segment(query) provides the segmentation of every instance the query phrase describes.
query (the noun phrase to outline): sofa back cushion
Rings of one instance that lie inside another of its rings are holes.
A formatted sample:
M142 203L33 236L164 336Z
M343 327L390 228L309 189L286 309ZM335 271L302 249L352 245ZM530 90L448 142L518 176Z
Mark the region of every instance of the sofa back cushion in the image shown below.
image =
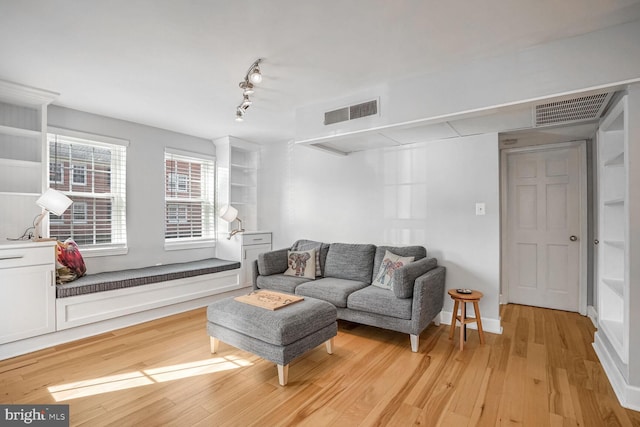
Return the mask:
M414 261L417 261L421 259L426 257L427 253L426 249L422 246L408 246L402 247L382 246L378 246L376 250L374 262L373 271L376 275L379 271L386 251L390 252L401 257L414 257Z
M326 243L309 240L302 239L298 240L292 245L291 250L296 251L307 251L315 249L316 253L316 277L324 276L324 268L326 260L330 245Z
M376 247L370 244L354 244L332 243L329 248L326 260L324 276L345 279L354 280L370 284L372 280L374 258Z

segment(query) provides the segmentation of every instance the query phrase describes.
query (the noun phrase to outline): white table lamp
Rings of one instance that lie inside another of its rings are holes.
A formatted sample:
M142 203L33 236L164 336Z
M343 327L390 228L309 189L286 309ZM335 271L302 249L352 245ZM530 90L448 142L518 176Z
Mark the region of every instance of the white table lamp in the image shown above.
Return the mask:
M220 210L220 218L227 222L232 223L237 220L239 224L238 228L232 230L227 238L228 240L237 233L244 232L244 230L242 227L242 221L238 217L238 210L230 205L225 205Z
M42 208L43 208L43 212L37 217L34 223L35 229L35 240L42 239L42 234L41 225L42 221L47 214L51 212L59 216L63 214L72 203L71 199L62 193L54 189L49 188L36 200L36 204Z

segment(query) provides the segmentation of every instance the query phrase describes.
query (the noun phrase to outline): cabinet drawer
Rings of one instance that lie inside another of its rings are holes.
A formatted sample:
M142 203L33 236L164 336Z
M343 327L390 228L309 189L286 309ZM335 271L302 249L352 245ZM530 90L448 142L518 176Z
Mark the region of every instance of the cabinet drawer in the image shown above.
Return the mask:
M50 264L54 264L55 260L55 256L54 247L51 246L47 247L19 248L4 249L0 249L0 269L5 268L35 265Z
M253 234L243 234L243 240L242 244L245 245L267 244L271 244L271 233L257 233Z

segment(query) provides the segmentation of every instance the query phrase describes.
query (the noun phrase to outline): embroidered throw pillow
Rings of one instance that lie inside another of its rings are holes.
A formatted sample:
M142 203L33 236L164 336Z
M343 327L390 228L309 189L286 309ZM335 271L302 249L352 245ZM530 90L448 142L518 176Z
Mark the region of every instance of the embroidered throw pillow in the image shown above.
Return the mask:
M382 262L379 271L371 285L386 289L393 289L393 274L395 270L408 264L414 261L414 257L402 257L385 250L385 255Z
M315 279L316 275L316 252L314 249L307 251L288 251L288 268L285 272L284 275L308 278L309 279Z
M83 258L75 241L70 238L62 242L58 241L56 248L56 280L57 284L67 283L85 275L86 271L86 267Z

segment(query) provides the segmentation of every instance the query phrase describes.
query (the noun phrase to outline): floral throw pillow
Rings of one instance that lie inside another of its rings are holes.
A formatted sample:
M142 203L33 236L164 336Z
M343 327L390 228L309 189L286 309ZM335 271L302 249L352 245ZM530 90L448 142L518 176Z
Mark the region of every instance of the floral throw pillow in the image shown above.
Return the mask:
M56 280L57 284L68 283L86 274L86 267L83 258L75 241L70 238L62 242L58 241L56 248Z
M414 257L402 257L385 250L385 254L379 270L372 284L375 286L386 289L393 289L393 274L395 270L408 264L414 261Z
M316 275L316 253L315 249L307 251L288 251L288 268L283 275L285 275L308 278L309 279L315 279Z

